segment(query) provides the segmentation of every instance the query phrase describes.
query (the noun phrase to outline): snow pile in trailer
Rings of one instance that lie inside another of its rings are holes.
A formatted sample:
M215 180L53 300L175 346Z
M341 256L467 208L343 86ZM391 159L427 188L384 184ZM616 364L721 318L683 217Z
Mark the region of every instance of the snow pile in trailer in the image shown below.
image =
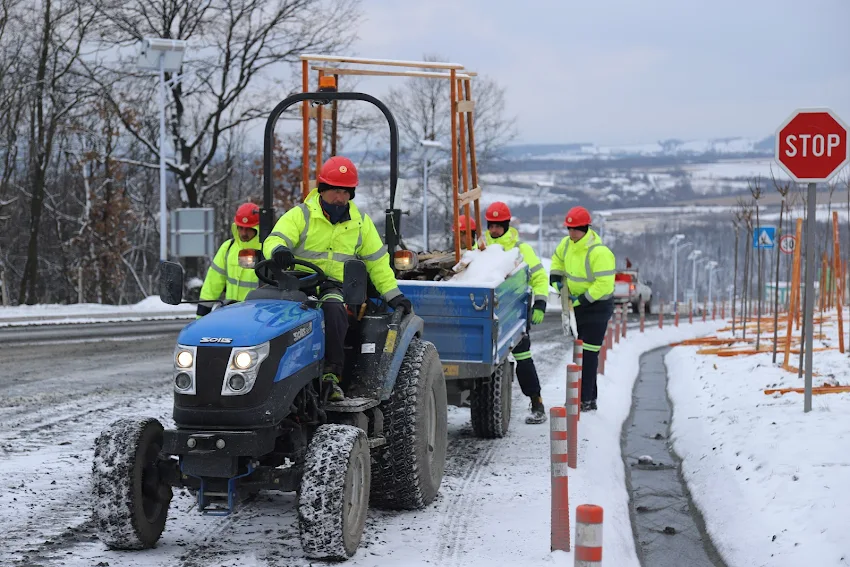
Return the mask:
M461 258L460 265L466 264L466 269L451 278L451 282L459 282L472 283L479 285L495 286L501 283L522 261L518 248L514 248L509 251L505 251L502 246L497 244L488 246L485 250L474 250L466 251Z

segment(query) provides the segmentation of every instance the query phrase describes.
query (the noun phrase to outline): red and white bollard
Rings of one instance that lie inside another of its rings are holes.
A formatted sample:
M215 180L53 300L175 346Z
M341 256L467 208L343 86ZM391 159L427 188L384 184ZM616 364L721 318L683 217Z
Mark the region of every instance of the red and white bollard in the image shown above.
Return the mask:
M607 355L607 344L603 344L601 349L599 353L598 374L605 375L605 363Z
M576 511L576 532L575 567L601 567L602 555L603 519L603 510L600 506L592 505L579 505Z
M640 329L640 333L644 333L645 327L645 305L643 299L641 298L639 306Z
M550 407L549 415L550 419L551 475L551 550L570 551L570 528L568 486L568 452L566 407Z
M567 406L568 456L568 463L569 467L575 469L577 466L577 448L580 395L581 367L575 364L569 364L567 367Z
M579 393L581 390L581 370L583 366L583 340L577 339L574 341L573 352L573 363L579 367L579 374L578 385ZM566 403L569 405L569 395Z
M626 334L627 324L626 326L627 318L627 311L628 311L627 307L623 306L621 310L621 320L622 338L626 338Z
M618 345L621 333L620 328L620 319L621 307L615 307L614 324L614 343Z

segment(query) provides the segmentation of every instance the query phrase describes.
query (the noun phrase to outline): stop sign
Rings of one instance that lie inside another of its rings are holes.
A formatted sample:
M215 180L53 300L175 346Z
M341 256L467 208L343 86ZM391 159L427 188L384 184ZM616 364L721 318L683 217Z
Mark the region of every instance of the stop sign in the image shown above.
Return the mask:
M801 109L794 112L778 129L776 135L776 159L780 165L795 181L812 183L828 181L838 170L850 161L850 145L848 145L848 128L830 109Z

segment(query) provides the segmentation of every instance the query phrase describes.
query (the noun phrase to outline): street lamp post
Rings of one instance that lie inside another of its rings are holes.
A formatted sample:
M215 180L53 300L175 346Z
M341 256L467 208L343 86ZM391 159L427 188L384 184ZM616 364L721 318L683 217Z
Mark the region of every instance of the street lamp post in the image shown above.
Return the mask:
M708 284L708 304L711 305L712 303L712 284L713 274L718 264L716 261L711 261L706 264L706 269L709 273Z
M674 284L673 297L674 309L677 302L677 279L678 269L677 265L678 253L678 243L685 239L685 235L681 234L676 234L670 239L669 243L673 245L674 249L673 268L673 282Z
M545 203L544 198L549 194L550 188L554 186L554 183L538 181L536 184L538 188L538 191L536 196L538 201L538 239L537 254L543 254L542 247L543 225L543 211Z
M140 51L136 66L141 69L155 70L159 71L160 87L159 93L160 129L159 158L160 164L160 262L167 261L167 212L166 189L166 161L165 157L166 123L165 111L166 103L166 87L165 72L175 73L180 71L187 42L180 40L153 38L144 38L141 43Z
M701 250L693 250L686 259L693 261L693 267L692 286L691 291L694 302L696 299L696 266L699 256L702 254Z
M442 142L424 139L419 141L423 149L423 201L422 210L423 220L422 224L423 236L423 251L429 251L428 216L428 174L429 162L432 156L428 153L428 148L441 149L443 148Z

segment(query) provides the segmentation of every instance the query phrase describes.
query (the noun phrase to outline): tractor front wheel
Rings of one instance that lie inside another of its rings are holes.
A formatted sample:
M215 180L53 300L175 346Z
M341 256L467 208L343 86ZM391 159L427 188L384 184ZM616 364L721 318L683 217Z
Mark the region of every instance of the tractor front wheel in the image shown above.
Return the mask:
M160 453L163 441L163 427L155 418L131 419L116 420L96 438L92 470L93 478L93 515L99 539L111 549L135 550L154 547L163 532L172 495L171 487L163 482L159 474Z

